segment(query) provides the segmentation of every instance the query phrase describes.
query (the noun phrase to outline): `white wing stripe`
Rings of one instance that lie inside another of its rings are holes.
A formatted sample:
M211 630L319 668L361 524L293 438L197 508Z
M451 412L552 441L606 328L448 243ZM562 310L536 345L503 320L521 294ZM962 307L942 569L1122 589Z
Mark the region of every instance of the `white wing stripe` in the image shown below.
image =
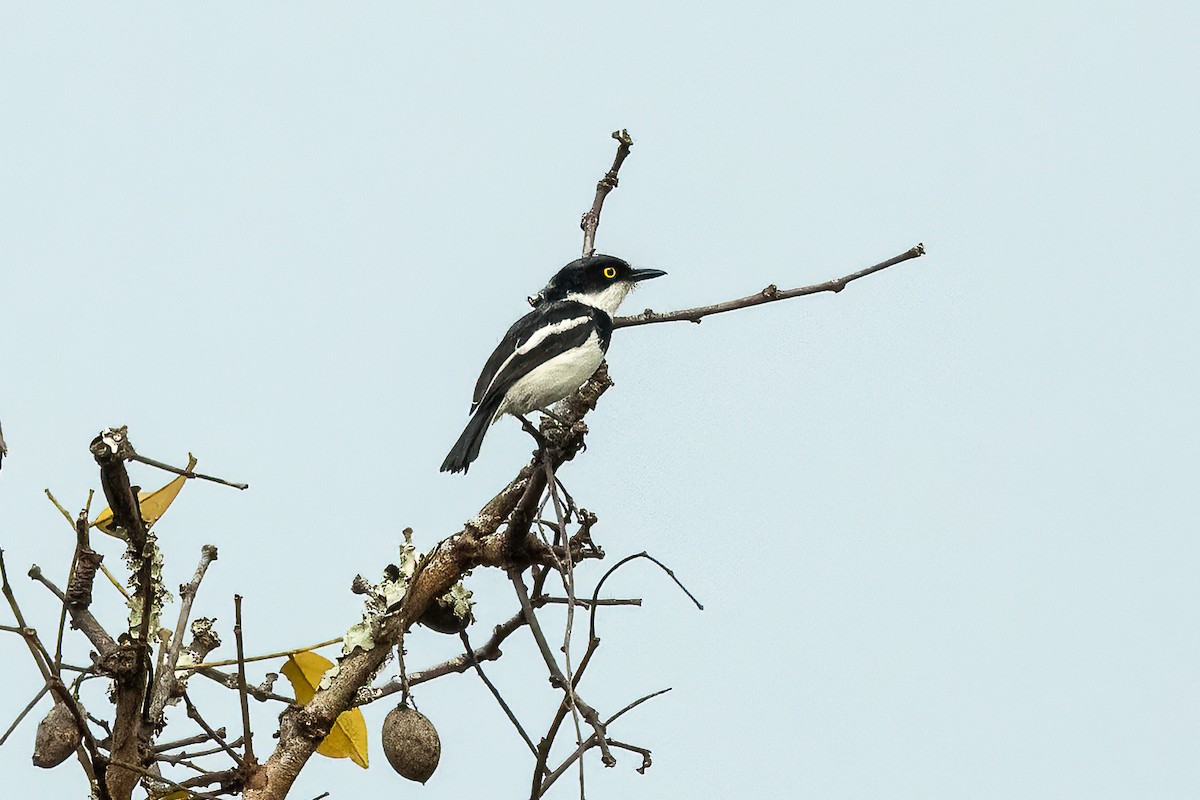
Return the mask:
M548 337L562 333L580 325L590 322L590 316L581 316L554 323L538 330L525 342L516 349L516 354L522 355L526 354L535 348Z
M591 321L590 316L582 316L554 323L535 332L527 341L523 343L501 363L487 387L480 396L480 401L484 398L512 361L518 355L525 355L551 336L559 334Z

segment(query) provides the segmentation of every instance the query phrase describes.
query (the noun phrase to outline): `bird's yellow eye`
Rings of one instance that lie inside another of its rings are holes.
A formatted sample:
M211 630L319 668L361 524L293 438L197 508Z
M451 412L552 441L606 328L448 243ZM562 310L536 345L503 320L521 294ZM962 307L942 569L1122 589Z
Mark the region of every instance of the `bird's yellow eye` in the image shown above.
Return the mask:
M617 271L615 267L608 266L604 268L603 273L606 278L610 279L614 279L617 275Z

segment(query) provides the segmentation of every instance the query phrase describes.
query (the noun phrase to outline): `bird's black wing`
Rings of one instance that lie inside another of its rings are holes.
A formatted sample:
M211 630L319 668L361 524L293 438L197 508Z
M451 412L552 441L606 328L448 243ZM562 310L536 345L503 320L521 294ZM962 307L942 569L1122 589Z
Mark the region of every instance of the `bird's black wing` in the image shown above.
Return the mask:
M607 348L612 323L603 312L591 306L574 301L557 301L539 306L516 322L508 331L485 365L476 383L472 406L472 414L488 395L502 394L518 380L540 364L574 347L580 346L594 333L601 335L601 346Z
M471 407L471 414L475 411L503 362L516 350L520 343L522 335L527 338L532 329L536 328L537 321L540 309L536 308L512 325L486 362L478 378L474 390Z

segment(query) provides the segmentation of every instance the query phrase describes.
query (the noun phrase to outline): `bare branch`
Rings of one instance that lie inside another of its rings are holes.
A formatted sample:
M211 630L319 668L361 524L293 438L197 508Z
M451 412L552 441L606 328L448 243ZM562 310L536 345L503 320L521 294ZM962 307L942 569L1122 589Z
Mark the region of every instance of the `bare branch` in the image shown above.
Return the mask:
M575 689L578 685L579 677L574 672L571 655L571 647L575 609L574 572L574 565L568 545L565 560L557 565L567 598L566 617L562 648L566 681L566 694L570 701L570 707L577 744L582 744L583 738L578 699ZM556 538L569 545L566 530L566 521L557 491L559 482L553 473L550 463L546 461L545 468L547 473L548 497L554 507L557 523L558 536ZM580 796L585 795L585 768L584 761L579 759L579 774ZM553 735L547 743L547 751L553 745ZM605 760L605 766L610 766Z
M426 669L408 674L408 685L414 686L449 674L465 672L473 667L476 662L494 661L502 655L499 645L510 635L525 624L525 618L523 612L519 612L512 617L495 627L491 638L485 643L474 650L471 658L465 654L454 657ZM400 682L393 682L367 691L370 697L356 701L354 705L364 705L403 690Z
M634 141L625 129L612 132L611 137L618 142L618 149L612 166L597 184L595 197L592 206L582 217L581 228L584 232L584 239L582 253L584 257L591 256L595 251L595 239L603 204L607 196L618 184L618 173L624 161L630 153Z
M242 619L241 608L242 598L240 594L234 594L235 610L235 621L234 630L238 663L238 674L239 696L243 726L244 752L244 759L247 764L255 764L249 715L242 631Z
M644 774L647 769L652 766L651 753L649 749L618 741L610 738L609 741L610 746L641 754L643 758L643 764L635 770L640 774Z
M245 657L242 661L247 663L284 657L303 652L310 652L329 645L338 644L344 642L344 637L339 636L322 642L307 646L278 651L271 653ZM197 671L213 667L234 665L238 663L238 659L228 659L224 660L210 661L183 667L181 669L193 670Z
M619 328L666 322L685 321L698 323L705 317L712 315L791 298L826 292L840 292L847 284L900 263L922 256L926 252L923 244L918 244L904 253L872 266L833 280L789 290L780 290L773 284L755 294L729 301L677 311L657 313L649 309L637 315L614 318L614 327Z
M705 608L698 600L682 583L676 576L674 572L659 560L649 555L646 551L628 556L620 560L605 572L594 588L589 628L591 638L596 639L596 607L598 603L598 595L605 581L621 567L634 560L645 559L654 563L670 577L673 581L701 611Z
M536 756L536 750L530 738L511 709L498 690L485 674L479 661L474 658L474 651L470 643L468 635L465 630L459 633L464 646L466 655L480 678L489 690L529 748L530 752Z
M644 551L622 559L605 572L594 588L591 603L588 647L577 668L573 679L576 686L581 679L600 643L596 629L597 609L601 605L598 596L606 580L623 566L634 560L644 558L653 562L669 575L682 591L703 611L703 607L699 602L676 577L673 571ZM567 699L565 696L539 748L538 759L535 765L531 798L541 797L542 779L548 769L548 760L554 740L568 710ZM584 604L589 601L576 601Z
M49 684L44 684L27 705L20 713L0 738L0 745L1 747L22 721L48 691L50 688Z
M201 669L196 673L231 690L238 691L239 687L237 675L225 673L210 667ZM248 695L261 702L271 700L290 705L294 704L294 699L247 684L246 691Z
M189 786L206 785L224 780L224 777L216 778L217 773L213 773L203 776L205 783L193 783L194 779L182 783L178 783L139 765L133 763L112 759L109 764L168 785L173 789L187 792L190 797L201 798L208 800L214 800L219 796L214 794L193 791ZM216 779L208 781L209 776Z
M207 733L200 734L169 742L155 745L152 750L156 753L163 753L170 750L195 744L201 744L212 740L212 737ZM224 727L216 729L215 733L223 737L227 733ZM217 748L216 752L219 752L221 748Z
M22 636L46 684L54 694L57 701L62 702L71 713L75 723L82 735L88 757L83 757L83 750L79 750L81 763L90 780L94 779L96 774L97 748L96 743L79 703L71 694L54 669L52 659L33 628L27 626L26 622L7 577L7 573L2 550L0 548L0 590L7 600L19 627L0 626L4 630L17 633Z
M225 742L224 735L211 727L203 718L185 691L183 697L189 718L196 722L205 732L209 738L217 742L221 747L235 762L240 769L245 763L242 758L229 744Z
M279 744L263 765L264 786L246 785L245 800L283 800L300 771L334 723L338 715L352 705L408 627L415 623L436 598L450 588L468 570L482 566L507 568L551 561L551 554L529 530L546 477L540 466L546 454L557 467L581 451L587 429L582 420L612 383L603 364L579 390L561 403L553 431L543 424L546 452L541 452L460 531L437 544L421 560L396 611L377 621L371 633L375 646L368 650L357 649L340 660L338 673L326 688L320 689L305 707L286 709L280 717Z
M239 780L240 774L238 770L229 770L218 772L211 772L203 775L190 778L179 783L179 786L189 789L196 786L206 786L218 783L234 782ZM201 797L209 797L213 795L198 794ZM223 789L223 793L231 793L228 791Z
M585 609L607 606L640 606L644 603L641 598L600 598L593 600L575 598L574 600L564 597L543 596L532 599L532 604L536 607L553 604L564 605L570 603Z
M72 620L72 627L82 632L89 641L102 657L108 657L118 648L115 640L95 618L87 608L72 605L68 605L68 610ZM40 583L61 600L65 601L66 595L51 581L45 576L40 567L35 564L28 570L28 577Z
M137 775L117 764L137 763L152 734L147 718L151 696L149 682L152 669L149 634L156 599L160 596L161 586L154 579L154 542L141 513L137 492L131 484L124 462L133 451L124 426L105 430L92 440L88 448L100 469L101 485L113 514L113 527L124 529L127 541L126 555L136 567L135 592L141 603L141 617L130 658L124 658L114 674L116 691L116 709L113 722L112 768L106 770L105 779L109 792L115 800L128 800L138 780Z
M144 456L132 451L127 457L131 460L137 461L181 476L209 481L243 490L248 489L248 484L233 482L217 477L180 468Z
M558 665L538 623L519 570L513 569L508 573L539 649L556 685L569 695L572 702L594 730L602 753L602 762L607 766L615 766L616 760L607 746L605 728L596 710L584 701L564 675Z
M180 586L180 609L177 622L163 666L160 670L151 700L150 719L156 720L162 712L176 684L176 667L178 663L193 604L200 585L210 564L218 558L218 551L215 546L207 544L202 546L200 559L194 574L190 582Z
M16 629L4 625L4 629L17 633L22 636L26 643L45 678L49 679L51 675L50 669L54 662L40 640L35 630L28 626L10 585L8 579L2 550L0 550L0 590L8 602L14 617L18 624Z
M90 604L91 594L91 584L95 574L95 566L99 565L101 557L90 550L89 544L87 512L86 508L79 513L74 523L77 539L68 575L67 586L67 596L62 599L60 606L60 616L57 630L54 665L57 669L62 663L62 645L68 610L68 597L74 596L85 606ZM77 569L83 552L89 553L89 563L95 565L85 571L87 578L77 577ZM91 496L89 493L89 505Z
M160 752L159 748L155 748L155 759L164 763L177 764L190 759L198 758L223 752L225 747L221 745L193 752L182 751L175 756ZM236 748L245 744L242 738L227 743L229 748ZM224 734L224 729L217 729L218 733ZM201 735L204 740L208 740L207 735Z
M589 749L598 745L604 747L611 743L611 739L602 741L594 733L544 779L536 791L534 797L542 797L553 783L580 757ZM626 713L647 701L672 690L667 688L649 694L635 700L607 719L604 724L606 728ZM623 749L634 749L638 752L642 752L640 748L633 748L625 744ZM642 773L647 765L644 759L643 766L638 771Z

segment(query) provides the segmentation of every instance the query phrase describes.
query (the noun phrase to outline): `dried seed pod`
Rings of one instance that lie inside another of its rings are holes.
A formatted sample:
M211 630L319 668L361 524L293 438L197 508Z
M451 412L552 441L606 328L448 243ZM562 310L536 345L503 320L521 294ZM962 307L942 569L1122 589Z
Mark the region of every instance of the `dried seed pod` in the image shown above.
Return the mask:
M472 609L472 593L459 581L442 595L433 600L419 619L419 623L437 632L445 634L457 634L465 630L474 620Z
M38 767L48 769L57 766L69 757L81 743L82 735L71 711L64 703L57 702L40 724L37 729L33 754L33 764Z
M471 616L461 617L457 615L452 605L443 605L436 600L429 604L426 610L418 620L419 623L439 633L456 635L467 628L471 621Z
M383 750L390 764L401 776L424 784L434 774L440 758L440 739L432 723L419 712L402 704L387 714L383 724L382 733Z

